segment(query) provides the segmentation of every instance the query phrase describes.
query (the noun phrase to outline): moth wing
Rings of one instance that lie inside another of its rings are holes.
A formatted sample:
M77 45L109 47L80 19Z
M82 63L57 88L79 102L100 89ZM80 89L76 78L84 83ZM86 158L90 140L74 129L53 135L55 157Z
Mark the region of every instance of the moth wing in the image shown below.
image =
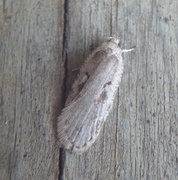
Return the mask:
M61 115L59 118L58 129L60 141L66 149L70 149L75 151L80 152L87 150L94 142L99 134L100 130L106 119L112 107L113 100L114 96L117 91L118 86L122 73L122 68L123 70L122 64L117 64L121 62L118 60L118 56L112 55L106 58L100 58L101 60L94 72L90 76L86 83L78 95L72 102L67 104L67 105L63 110Z
M107 58L109 51L111 54L111 50L109 49L102 50L101 47L99 47L88 57L84 64L81 68L78 76L77 79L72 86L72 88L69 94L67 99L66 104L68 104L74 100L79 94L87 82L89 78L90 78L97 68L101 62L102 60Z
M60 129L59 134L60 139L60 143L62 144L65 149L73 150L79 152L87 150L93 143L98 135L99 135L100 129L103 123L103 121L95 121L94 117L90 124L88 124L88 122L86 118L84 117L81 118L82 122L81 123L74 120L79 119L79 115L81 117L75 110L76 110L75 105L76 107L78 103L74 103L72 102L68 107L64 109L63 114L60 119L60 122L58 126L58 129ZM67 114L71 112L75 112L77 113L73 114L74 118L71 118L70 119L70 115L66 117L66 113ZM90 117L88 118L91 118L91 114ZM78 116L77 117L77 118L74 117Z

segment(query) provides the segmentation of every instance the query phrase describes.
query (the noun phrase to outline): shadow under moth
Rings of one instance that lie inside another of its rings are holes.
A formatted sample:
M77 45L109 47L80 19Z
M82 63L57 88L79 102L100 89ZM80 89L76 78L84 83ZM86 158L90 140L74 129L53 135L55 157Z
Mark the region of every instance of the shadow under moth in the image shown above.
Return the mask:
M102 45L92 52L92 53L87 59L84 64L80 69L78 77L75 81L70 92L65 105L64 110L63 108L60 116L59 116L57 124L57 130L59 138L60 144L65 149L81 153L87 150L94 143L100 132L103 125L106 120L108 115L112 108L114 99L119 86L123 72L124 67L123 62L122 53L131 51L134 49L124 49L122 50L119 46L119 37L109 37Z

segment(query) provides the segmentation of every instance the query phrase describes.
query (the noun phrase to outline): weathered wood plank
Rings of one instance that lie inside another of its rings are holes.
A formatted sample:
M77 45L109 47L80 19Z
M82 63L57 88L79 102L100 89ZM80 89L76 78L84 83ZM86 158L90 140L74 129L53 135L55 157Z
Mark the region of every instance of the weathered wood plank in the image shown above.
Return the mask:
M0 58L1 79L0 84L1 89L0 130L0 179L3 180L11 179L15 180L26 179L58 179L58 168L59 150L55 138L55 134L53 126L53 122L59 114L60 105L62 96L61 91L63 80L63 62L62 58L63 28L63 22L64 12L63 1L46 1L48 0L38 1L34 0L28 1L23 0L15 1L4 0L0 2Z
M66 152L63 173L61 173L61 179L75 179L79 180L88 179L158 179L178 179L177 149L178 141L178 118L177 114L178 110L177 99L178 90L177 88L178 64L176 51L178 47L177 38L177 17L176 13L178 6L178 1L137 1L133 0L129 1L106 0L98 1L93 0L89 1L74 0L68 2L66 11L68 18L66 23L67 35L66 42L68 70L67 85L68 91L75 78L75 74L72 70L79 67L90 52L103 41L104 37L112 35L121 35L122 47L138 46L134 52L124 55L125 66L125 70L119 90L118 97L115 101L114 107L102 132L99 138L89 151L81 155L73 154Z
M0 179L58 179L58 148L55 136L54 122L59 113L63 95L67 94L77 74L73 70L79 67L90 52L102 42L105 37L112 35L121 35L122 47L138 46L135 51L124 55L125 69L113 110L99 138L89 151L81 155L71 154L66 151L64 164L60 161L60 178L67 179L146 179L177 179L178 171L177 157L178 135L178 113L177 96L178 92L177 83L178 74L177 49L177 14L178 2L169 0L165 1L119 1L115 0L89 1L74 0L58 1L7 1L0 1L1 12L0 25L0 64L1 74L0 83L1 97L0 115L1 119L0 128ZM60 91L63 87L64 69L66 74L64 92Z

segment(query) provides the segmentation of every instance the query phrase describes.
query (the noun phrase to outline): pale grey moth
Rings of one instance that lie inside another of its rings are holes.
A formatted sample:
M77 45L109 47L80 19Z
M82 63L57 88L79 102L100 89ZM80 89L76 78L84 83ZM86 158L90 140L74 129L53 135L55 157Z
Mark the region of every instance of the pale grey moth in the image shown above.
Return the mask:
M61 113L58 119L57 125L57 129L60 143L60 145L66 149L81 153L87 150L95 141L99 134L103 124L106 120L108 115L112 108L114 99L119 86L123 72L123 65L122 52L132 51L134 49L126 49L122 50L119 46L119 37L110 37L98 48L88 57L81 69L78 77L74 83L68 97L64 108Z

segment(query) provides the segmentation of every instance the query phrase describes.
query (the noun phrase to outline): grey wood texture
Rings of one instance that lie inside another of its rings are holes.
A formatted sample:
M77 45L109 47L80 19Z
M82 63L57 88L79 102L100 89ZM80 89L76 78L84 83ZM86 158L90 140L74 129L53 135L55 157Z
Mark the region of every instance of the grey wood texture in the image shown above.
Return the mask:
M44 1L29 0L21 0L13 1L5 0L0 3L1 8L0 17L0 60L1 78L0 85L1 89L0 130L0 180L27 180L58 179L59 149L56 142L55 133L53 126L54 121L59 114L59 109L61 105L61 89L63 81L64 64L62 58L63 26L63 2L43 0Z
M4 180L9 179L35 179L94 180L147 180L178 180L178 50L178 18L177 13L178 1L174 0L141 1L131 0L92 0L88 1L74 0L49 1L45 0L31 1L20 0L14 1L5 0L0 2L0 91L0 109L0 179ZM55 124L58 116L77 73L74 69L79 68L92 50L101 44L106 36L117 35L121 37L121 47L126 48L136 46L135 51L123 55L125 67L124 72L118 93L114 103L114 107L99 137L92 147L85 154L76 154L68 152L59 152Z

